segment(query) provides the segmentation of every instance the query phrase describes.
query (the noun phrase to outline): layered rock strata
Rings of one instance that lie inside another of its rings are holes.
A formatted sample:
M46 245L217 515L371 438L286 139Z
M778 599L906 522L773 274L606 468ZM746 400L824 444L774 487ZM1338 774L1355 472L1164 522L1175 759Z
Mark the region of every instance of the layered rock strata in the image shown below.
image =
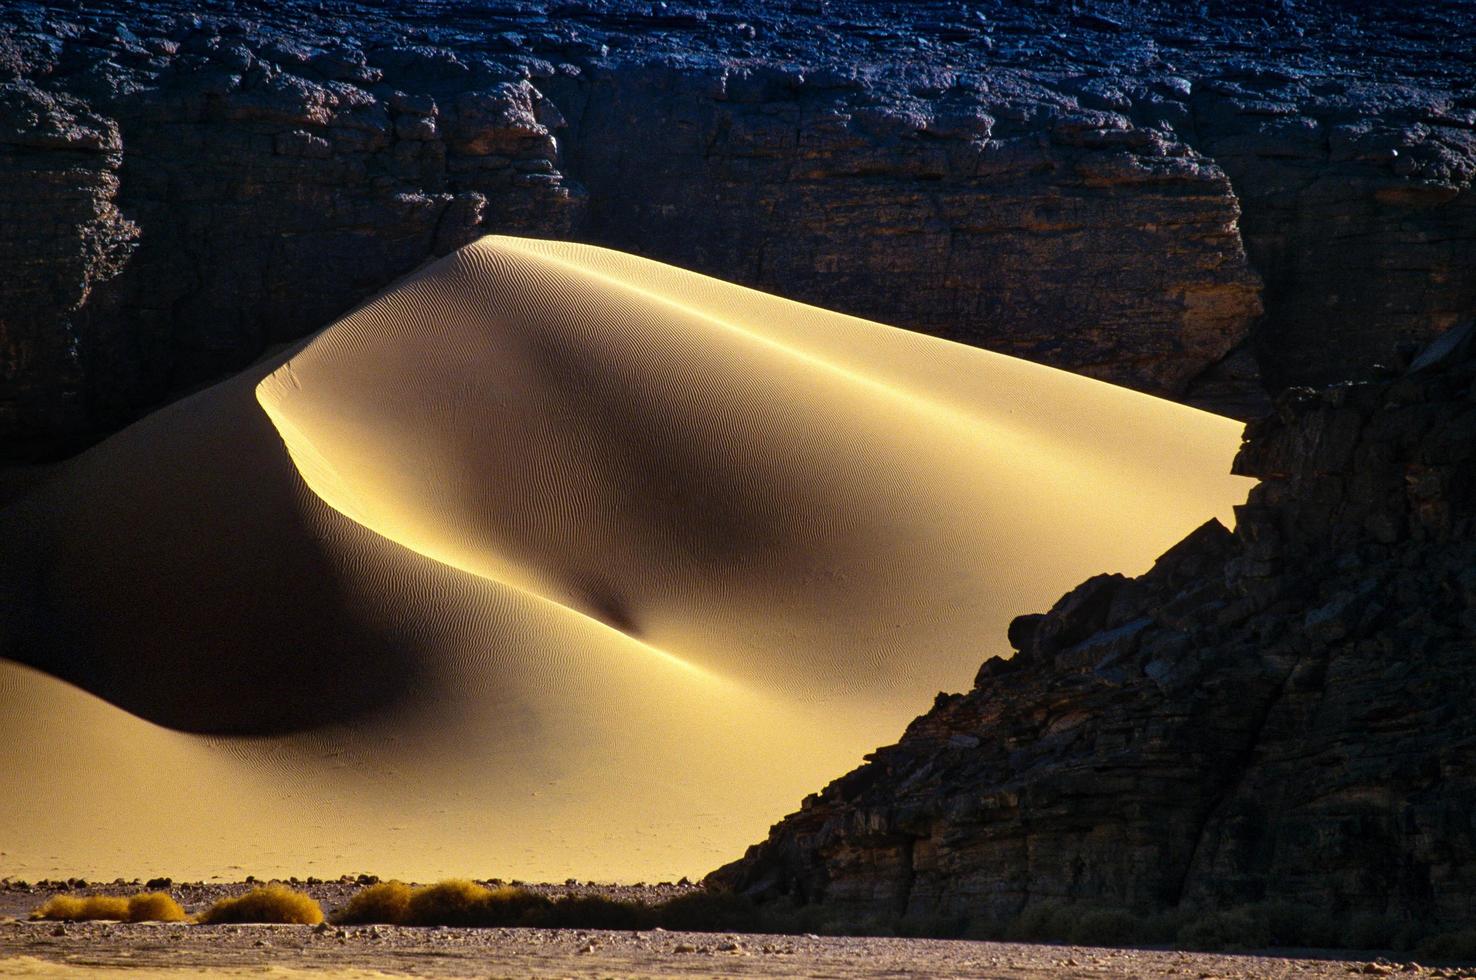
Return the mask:
M741 860L715 873L712 880L757 898L818 907L842 923L945 919L988 932L1046 905L1125 909L1140 917L1172 909L1198 912L1271 902L1351 920L1361 916L1420 932L1469 926L1476 893L1476 717L1471 713L1476 639L1476 368L1470 326L1444 335L1406 370L1385 380L1287 392L1274 415L1250 426L1236 470L1259 478L1232 532L1211 521L1169 551L1141 578L1101 575L1075 588L1046 613L1019 617L1010 628L1013 658L987 660L967 694L942 694L897 742L807 800Z
M758 2L709 7L625 2L371 5L352 2L200 5L152 2L8 6L0 15L0 181L10 194L0 247L18 270L0 339L8 354L0 384L0 450L7 456L62 455L168 397L242 366L273 344L302 336L429 258L488 231L569 237L607 244L841 310L976 343L1247 417L1264 408L1266 388L1346 376L1398 338L1423 338L1476 307L1472 64L1456 42L1470 18L1459 6L1342 5L1170 4ZM81 148L29 137L27 99L53 102L105 135L82 167L71 162ZM80 210L50 207L45 192L99 201ZM41 172L53 189L32 193Z
M0 372L0 436L23 439L58 431L74 431L88 426L80 321L97 287L118 274L130 257L139 231L136 225L121 216L116 204L122 144L115 121L95 114L74 98L49 93L23 80L0 85L0 234Z

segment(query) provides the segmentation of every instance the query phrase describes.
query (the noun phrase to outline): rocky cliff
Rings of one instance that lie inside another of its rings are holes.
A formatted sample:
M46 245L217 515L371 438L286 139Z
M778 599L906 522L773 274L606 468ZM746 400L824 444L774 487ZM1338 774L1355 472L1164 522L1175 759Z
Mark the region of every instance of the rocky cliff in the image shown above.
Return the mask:
M1470 326L1446 333L1406 369L1382 380L1289 391L1274 414L1250 427L1236 470L1261 479L1238 512L1235 533L1211 521L1168 552L1140 579L1105 574L1081 584L1045 614L1021 616L1009 628L1014 658L987 660L968 694L942 694L900 739L818 793L713 880L760 899L820 907L843 923L949 920L988 934L1046 907L1126 910L1143 919L1166 910L1201 911L1276 903L1305 917L1274 922L1282 942L1386 945L1395 937L1469 926L1476 903L1476 689L1476 355ZM1337 923L1370 922L1372 931L1351 940Z
M1249 417L1264 406L1267 387L1345 377L1400 338L1423 338L1476 307L1472 62L1462 44L1472 19L1463 4L1162 2L910 3L760 0L718 6L621 0L369 3L107 1L7 4L0 12L0 209L0 453L12 457L62 455L176 393L240 367L271 345L303 335L427 259L490 230L571 237L621 247L815 303L976 343Z

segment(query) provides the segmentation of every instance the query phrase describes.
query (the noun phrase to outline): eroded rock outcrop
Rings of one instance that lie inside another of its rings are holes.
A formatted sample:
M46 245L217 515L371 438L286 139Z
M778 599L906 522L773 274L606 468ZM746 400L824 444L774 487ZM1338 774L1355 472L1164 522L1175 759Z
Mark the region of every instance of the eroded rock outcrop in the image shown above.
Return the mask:
M97 225L90 212L75 218L48 209L22 186L1 241L51 274L15 277L32 292L11 308L19 328L55 344L59 335L72 345L68 374L31 369L0 438L70 446L68 437L115 426L157 399L240 368L271 345L301 337L423 262L480 236L486 215L531 233L566 237L571 226L571 193L552 165L557 112L510 66L466 67L442 84L422 77L413 58L386 57L372 67L361 49L296 45L288 34L252 35L251 23L144 12L87 26L49 17L18 15L20 41L55 40L27 65L32 76L10 85L106 114L106 139L92 149L105 161L108 204L121 206L137 239L127 261L109 263L104 288L79 289L84 276L29 246L26 229L62 227L80 239ZM51 171L74 195L92 185L89 172L59 162L53 152ZM69 417L47 409L59 389L79 404ZM54 309L70 311L70 330L63 334L46 319Z
M23 80L0 83L0 233L0 365L0 440L82 428L88 423L77 320L96 287L120 273L134 246L138 227L122 217L115 204L121 160L121 143L116 122L93 113L75 98L53 95Z
M761 900L817 906L844 923L952 920L987 932L1045 905L1125 909L1137 915L1279 902L1349 922L1363 915L1396 929L1431 932L1469 925L1476 894L1476 718L1469 709L1476 684L1476 368L1471 327L1445 334L1403 372L1383 380L1288 392L1273 415L1251 426L1236 469L1259 478L1232 532L1211 521L1169 551L1140 579L1098 575L1062 598L1048 613L1017 618L1009 632L1014 658L988 660L968 694L944 694L897 742L811 798L746 855L711 878Z
M565 165L587 187L589 206L582 232L594 240L657 255L804 301L1027 357L1171 397L1182 396L1193 379L1244 341L1260 310L1260 279L1250 270L1237 228L1239 205L1224 173L1169 132L1135 127L1117 112L1083 111L1075 101L1018 75L993 88L981 75L936 81L921 93L888 91L872 79L710 67L608 75L586 84L552 83L551 90L580 122L571 130ZM697 134L656 157L631 153L622 133L669 131L674 124Z
M486 231L570 237L619 247L815 303L1003 350L1249 418L1265 408L1267 387L1345 377L1396 339L1422 339L1476 307L1472 64L1452 45L1470 19L1459 7L1233 4L944 2L882 6L849 0L702 5L524 0L466 6L423 2L206 5L156 1L0 9L0 80L102 125L110 140L75 168L62 151L9 141L0 168L15 217L0 226L0 246L27 275L5 312L7 346L61 353L11 355L0 389L0 454L59 455L325 322L424 261ZM106 202L68 211L25 189L40 170L55 193ZM37 244L90 241L85 262ZM27 111L13 99L0 105L9 132Z

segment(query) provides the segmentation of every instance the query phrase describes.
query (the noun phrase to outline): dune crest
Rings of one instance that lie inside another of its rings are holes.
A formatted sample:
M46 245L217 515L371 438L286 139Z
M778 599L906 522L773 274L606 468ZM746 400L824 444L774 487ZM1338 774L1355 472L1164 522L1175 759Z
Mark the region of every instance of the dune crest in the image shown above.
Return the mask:
M811 789L893 734L936 690L966 689L980 660L1005 649L1004 625L1103 567L1133 572L1210 515L1227 521L1247 482L1227 475L1239 423L1050 369L780 299L629 255L581 245L490 236L411 276L296 349L159 412L85 454L0 517L5 590L18 598L4 648L31 667L0 663L0 791L30 802L4 821L11 873L137 874L156 869L163 845L175 874L336 872L353 866L420 880L447 874L648 879L699 873L736 854ZM98 753L137 781L115 785L90 770ZM164 812L186 824L167 846L148 831Z

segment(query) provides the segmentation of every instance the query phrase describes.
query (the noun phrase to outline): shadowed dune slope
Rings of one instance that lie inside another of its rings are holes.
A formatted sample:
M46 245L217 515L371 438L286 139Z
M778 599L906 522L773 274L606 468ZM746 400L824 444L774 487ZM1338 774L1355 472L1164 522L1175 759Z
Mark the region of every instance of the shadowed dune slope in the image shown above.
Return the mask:
M0 650L15 662L0 662L0 873L235 875L369 870L423 880L446 874L640 879L695 874L735 855L809 791L888 739L939 689L964 689L981 659L1002 651L1005 624L1103 568L1133 572L1210 515L1228 520L1245 482L1226 475L1240 435L1238 423L1036 365L793 303L621 253L581 245L490 237L416 273L301 346L153 415L71 462L0 515Z

